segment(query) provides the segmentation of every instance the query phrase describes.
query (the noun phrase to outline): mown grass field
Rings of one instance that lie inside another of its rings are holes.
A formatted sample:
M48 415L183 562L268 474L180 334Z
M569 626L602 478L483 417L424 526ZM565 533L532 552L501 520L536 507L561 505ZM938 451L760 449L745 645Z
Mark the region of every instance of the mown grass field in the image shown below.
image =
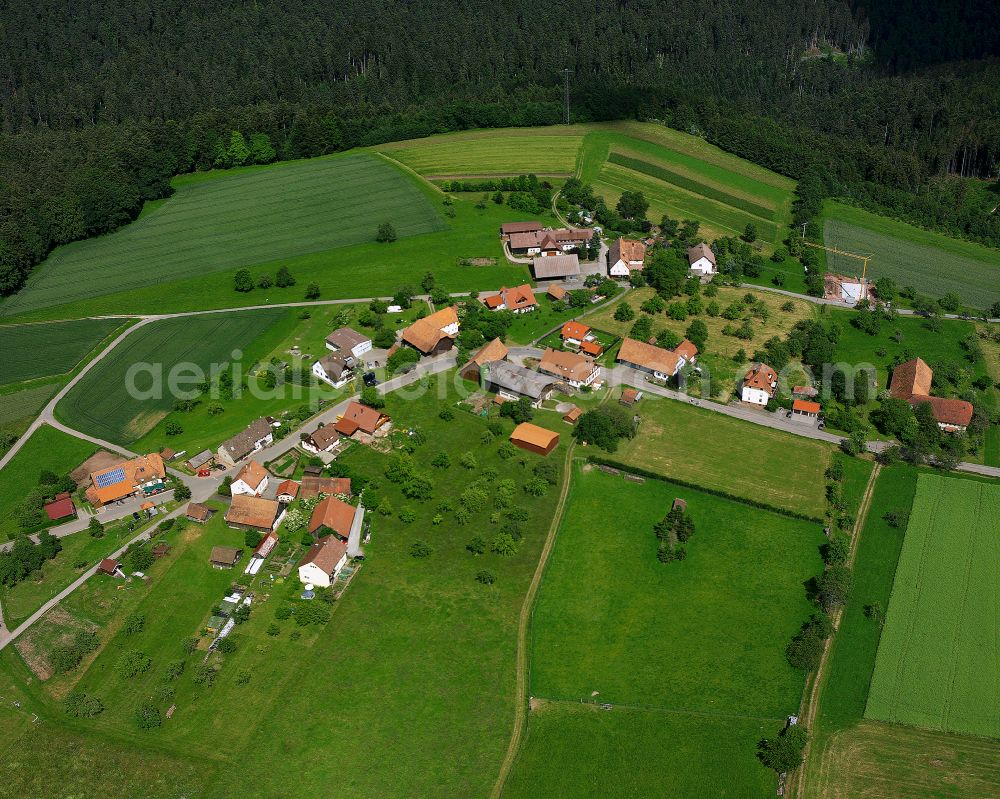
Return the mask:
M71 321L32 325L0 326L0 352L5 354L0 364L0 385L20 382L37 378L63 374L73 369L88 353L113 332L124 325L124 319L80 319Z
M1000 300L1000 251L928 231L836 202L826 201L822 215L824 244L858 254L874 256L869 265L869 275L875 278L885 276L893 278L899 286L913 286L918 293L936 298L953 291L971 308L981 310ZM858 272L860 262L831 253L826 253L828 270L854 274Z
M816 767L818 778L811 786L810 799L950 799L986 798L1000 795L1000 762L995 741L977 737L956 735L865 720L855 727L835 733L822 751Z
M377 150L404 164L424 177L477 176L535 174L542 176L568 176L574 173L585 130L584 126L554 126L544 128L480 130L441 135L380 145Z
M243 375L259 355L270 349L269 340L284 334L285 328L292 324L292 312L283 308L230 314L213 314L164 320L152 323L132 333L110 355L95 366L58 404L57 413L66 424L100 438L122 444L136 441L154 427L172 408L176 397L170 389L168 377L174 367L185 363L204 376L190 379L190 369L176 385L188 391L206 378L212 365L239 364ZM235 432L250 422L254 409L247 403L249 414L226 412L215 418L220 432L227 428ZM143 365L133 380L128 379L129 370L136 365ZM137 389L136 396L130 395L129 383ZM157 373L163 377L157 385Z
M823 537L819 525L750 509L729 500L651 480L639 485L588 466L576 468L568 506L541 586L532 619L529 692L533 699L526 738L505 796L766 796L774 790L774 778L754 758L756 742L782 725L783 716L797 708L804 680L784 659L784 646L811 610L802 584L822 568L818 550ZM685 499L696 527L685 561L664 565L656 559L657 541L652 529L677 496ZM616 705L610 712L594 707L602 702Z
M38 429L0 472L0 541L12 538L19 530L16 519L12 515L12 511L29 491L37 485L40 471L48 469L58 474L64 474L73 470L98 449L94 444L68 435L44 424Z
M825 510L823 473L829 464L832 450L830 445L748 423L678 402L647 395L634 409L642 418L636 437L624 443L612 457L618 461L709 488L820 518Z
M1000 653L996 646L996 618L999 596L995 568L1000 558L1000 486L921 473L893 587L865 713L867 718L940 730L1000 737L1000 696L996 687L1000 678Z
M600 692L596 701L710 713L757 716L778 719L798 706L803 676L785 662L784 647L811 611L802 584L822 569L819 547L823 540L820 525L747 508L739 503L654 480L639 484L606 474L592 465L575 474L568 507L541 588L532 621L531 696L576 701ZM697 528L684 561L666 565L659 562L653 525L665 515L676 497L684 499ZM580 582L581 575L590 575L601 590Z
M641 797L687 797L700 796L765 799L774 794L774 775L763 768L755 758L753 743L761 737L773 735L774 723L751 719L689 715L652 710L617 708L609 712L589 705L543 702L531 713L527 735L503 793L504 799L581 799L585 797L611 797L618 799Z
M175 180L176 194L153 212L112 234L71 244L56 250L33 274L24 290L0 304L0 317L8 317L74 302L176 281L373 241L379 224L390 220L401 238L442 230L447 226L436 207L408 175L375 155L355 154L288 163L221 174L208 179L203 174ZM287 293L272 288L271 296Z
M70 315L91 315L126 312L145 313L164 313L251 306L304 301L305 286L314 281L321 287L321 300L382 296L390 297L403 285L418 288L425 273L431 270L440 286L448 291L495 290L502 285L519 285L530 278L526 266L505 262L497 233L502 222L527 219L528 215L491 203L484 210L474 207L479 195L456 195L451 206L443 206L444 196L425 183L417 187L442 210L455 211L445 230L401 239L388 245L374 242L334 248L257 264L250 269L254 277L267 273L273 277L280 266L287 266L297 281L294 287L238 293L233 288L234 268L97 297L76 299L69 305L43 309L24 315L24 319L63 318ZM465 266L460 261L472 258L492 258L493 265ZM557 224L551 213L538 215L547 224ZM224 172L217 180L222 181L228 177ZM363 280L358 267L363 264Z

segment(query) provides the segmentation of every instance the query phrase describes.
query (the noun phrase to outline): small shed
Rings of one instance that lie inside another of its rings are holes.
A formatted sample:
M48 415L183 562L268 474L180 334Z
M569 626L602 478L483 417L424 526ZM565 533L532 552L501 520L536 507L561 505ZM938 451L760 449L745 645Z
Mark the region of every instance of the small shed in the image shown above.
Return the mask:
M634 406L641 396L640 392L633 388L624 388L620 399L620 403L629 407Z
M305 465L303 474L307 476L319 476L322 472L322 466L315 465L313 464Z
M242 555L242 549L230 547L214 546L210 554L210 563L213 568L222 569L230 569L237 563Z
M562 417L563 421L571 424L575 424L584 412L578 407L574 406Z
M199 523L204 523L211 517L214 511L206 505L200 503L190 502L186 510L186 518L191 521Z
M531 423L526 422L518 425L510 436L510 441L518 447L522 449L546 456L559 444L559 434Z
M153 547L152 552L155 558L161 558L165 556L169 553L171 549L169 545L162 542Z
M679 509L683 512L686 512L687 508L686 501L680 498L675 498L673 501L671 510L675 510Z
M102 560L98 566L98 573L102 573L111 576L115 576L120 573L120 562L112 558L107 558Z
M53 501L44 505L43 510L50 521L55 521L70 517L76 518L77 514L75 505L67 493L65 496L60 495Z

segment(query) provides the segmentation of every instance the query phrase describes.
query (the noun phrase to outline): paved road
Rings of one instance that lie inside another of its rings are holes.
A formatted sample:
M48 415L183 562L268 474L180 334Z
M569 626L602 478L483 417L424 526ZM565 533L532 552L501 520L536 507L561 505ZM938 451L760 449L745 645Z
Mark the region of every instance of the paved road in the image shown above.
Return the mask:
M819 305L826 305L844 308L853 308L853 306L843 301L832 300L801 294L771 286L747 283L741 283L740 288L766 291L799 300L804 300ZM957 314L942 314L941 318L955 320L982 321L993 324L1000 323L1000 318L975 319ZM904 316L919 316L920 314L912 309L896 308L895 313Z

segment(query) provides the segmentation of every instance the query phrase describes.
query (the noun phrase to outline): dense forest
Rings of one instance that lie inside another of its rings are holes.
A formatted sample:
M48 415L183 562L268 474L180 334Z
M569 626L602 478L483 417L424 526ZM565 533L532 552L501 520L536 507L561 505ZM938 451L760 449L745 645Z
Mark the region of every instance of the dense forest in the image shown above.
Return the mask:
M1000 221L948 174L994 178L1000 158L1000 70L995 3L976 2L915 3L908 13L893 14L887 0L799 0L655 3L650 0L537 0L435 0L388 2L297 0L245 3L168 0L156 4L102 0L7 0L0 30L0 293L15 292L35 264L60 243L112 230L136 216L144 200L168 195L170 176L187 171L316 155L356 146L462 128L550 124L562 120L561 69L570 69L573 119L657 118L809 184L799 216L809 216L821 197L834 194L930 227L1000 246Z

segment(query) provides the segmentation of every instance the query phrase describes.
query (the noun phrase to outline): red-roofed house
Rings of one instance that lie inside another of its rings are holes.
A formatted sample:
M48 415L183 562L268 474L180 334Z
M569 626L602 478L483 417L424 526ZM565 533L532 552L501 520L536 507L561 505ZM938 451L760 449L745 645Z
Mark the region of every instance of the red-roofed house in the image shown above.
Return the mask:
M794 399L792 409L792 419L799 421L803 421L810 422L816 419L821 410L821 405L814 401L799 399Z
M934 372L920 357L896 366L893 372L889 392L893 398L906 400L915 408L921 404L929 404L940 429L949 432L959 432L964 431L973 418L974 406L965 400L936 397L930 394Z
M299 484L293 480L285 480L278 486L275 499L280 503L287 504L292 502L297 497L299 490Z
M73 502L68 493L58 495L52 502L45 504L43 509L50 521L55 521L67 518L76 518L77 511Z
M766 406L775 393L777 385L777 374L774 369L762 362L753 366L744 377L741 389L741 400L745 402L762 406Z
M260 464L251 459L238 473L231 483L231 494L235 496L240 494L252 496L261 496L267 488L269 476L267 470Z
M336 536L346 541L350 533L357 509L353 506L333 496L327 496L316 505L311 516L308 529L310 533L314 534L322 528L327 528Z
M525 284L512 288L502 287L499 293L485 298L483 303L491 310L509 310L515 313L525 313L537 309L538 305L530 284Z
M304 584L310 584L320 587L328 587L336 580L347 561L347 547L346 543L331 535L323 538L311 547L298 567L299 580Z
M574 320L572 320L565 323L561 330L561 337L564 344L578 346L590 336L591 329L589 326Z
M359 431L369 435L374 435L376 431L389 422L390 418L376 409L364 405L353 400L348 406L343 415L337 422L334 429L342 435L350 437Z
M609 247L608 260L608 274L614 278L628 278L633 271L641 271L643 267L646 248L644 242L619 238Z

